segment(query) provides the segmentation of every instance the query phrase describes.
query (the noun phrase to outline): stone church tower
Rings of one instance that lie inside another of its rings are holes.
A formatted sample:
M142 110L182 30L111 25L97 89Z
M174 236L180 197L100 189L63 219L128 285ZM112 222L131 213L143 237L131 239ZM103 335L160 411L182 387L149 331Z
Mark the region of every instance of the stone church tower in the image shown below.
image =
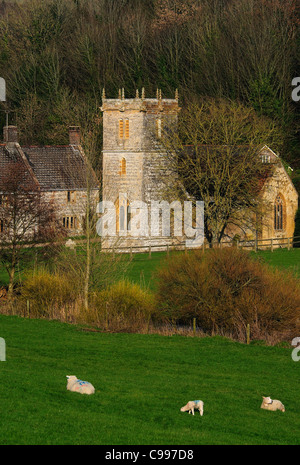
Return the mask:
M165 99L161 97L161 91L157 91L156 98L145 98L143 89L140 97L137 90L135 98L125 98L123 90L119 92L119 99L106 99L104 92L102 96L103 128L103 200L113 202L116 208L116 231L118 236L124 236L121 246L128 245L154 245L172 243L172 239L159 237L155 241L146 234L132 239L130 232L132 216L132 212L129 207L132 202L141 201L145 203L150 207L151 200L160 200L160 189L167 182L168 173L166 156L164 156L160 141L162 131L168 128L176 128L179 109L177 91L174 99Z

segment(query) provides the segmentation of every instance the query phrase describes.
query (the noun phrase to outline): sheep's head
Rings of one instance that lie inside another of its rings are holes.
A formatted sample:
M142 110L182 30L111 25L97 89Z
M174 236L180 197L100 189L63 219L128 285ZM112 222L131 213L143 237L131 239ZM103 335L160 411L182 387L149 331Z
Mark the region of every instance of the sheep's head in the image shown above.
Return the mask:
M77 380L77 377L74 375L66 375L66 377L68 381L69 383L69 381L73 381Z
M272 399L270 397L266 397L262 396L263 398L263 402L266 404L271 404L272 403Z

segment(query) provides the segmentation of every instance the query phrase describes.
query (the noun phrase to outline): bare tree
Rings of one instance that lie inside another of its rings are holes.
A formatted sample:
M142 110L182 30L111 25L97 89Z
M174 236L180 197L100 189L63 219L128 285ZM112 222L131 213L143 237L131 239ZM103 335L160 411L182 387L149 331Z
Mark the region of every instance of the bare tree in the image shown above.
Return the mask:
M259 195L264 181L270 174L273 165L262 163L257 150L265 144L270 144L273 148L278 146L280 140L277 127L267 119L257 117L254 111L239 104L222 101L217 102L213 101L205 101L200 105L194 104L185 109L179 119L179 127L177 132L164 135L164 148L168 153L173 166L173 175L177 182L177 195L203 201L205 210L204 221L204 232L210 246L220 243L228 226L237 224L241 228L249 226L249 219L255 219L262 209Z
M9 276L9 281L8 296L12 298L16 268L19 261L20 254L26 242L33 240L51 240L60 233L62 232L56 218L55 205L44 200L43 195L39 188L31 178L23 163L21 162L15 162L7 165L5 169L1 172L0 217L0 259L4 265Z
M76 285L82 298L84 310L88 312L90 307L90 303L93 292L106 287L113 282L124 273L126 267L129 262L127 258L122 254L116 255L102 250L102 240L97 232L96 225L98 220L97 207L100 199L101 185L101 181L100 168L97 164L99 151L97 138L101 122L100 118L90 113L85 122L81 128L81 145L78 147L85 161L85 189L84 187L85 198L82 204L80 215L82 219L82 232L84 236L80 241L75 239L76 245L76 250L69 250L65 249L60 256L60 260L57 265L72 281Z

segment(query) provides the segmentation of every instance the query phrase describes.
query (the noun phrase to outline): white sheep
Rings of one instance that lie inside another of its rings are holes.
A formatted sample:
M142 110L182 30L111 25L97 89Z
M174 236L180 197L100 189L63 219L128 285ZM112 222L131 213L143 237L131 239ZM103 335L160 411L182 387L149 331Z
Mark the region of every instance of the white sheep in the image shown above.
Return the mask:
M181 412L185 412L188 411L190 415L191 412L194 416L194 410L197 409L198 409L201 416L203 416L203 414L204 402L200 400L196 400L194 401L190 401L184 406L180 409Z
M74 392L78 392L82 394L88 394L88 395L92 394L96 391L95 390L94 386L90 383L86 381L83 381L77 378L76 376L72 375L67 375L67 390L73 391Z
M267 397L261 396L263 397L263 401L261 405L261 408L273 411L280 410L283 412L285 412L285 408L281 401L277 400L273 400L269 397Z

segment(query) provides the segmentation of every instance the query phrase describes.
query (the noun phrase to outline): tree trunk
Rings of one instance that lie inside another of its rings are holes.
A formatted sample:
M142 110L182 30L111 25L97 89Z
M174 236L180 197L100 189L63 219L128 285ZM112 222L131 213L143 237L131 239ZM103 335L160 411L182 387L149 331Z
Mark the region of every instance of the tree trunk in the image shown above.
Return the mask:
M15 245L13 245L12 254L11 264L9 269L8 270L9 277L8 296L8 300L11 300L13 296L14 285L14 281L16 266L17 259L16 258L16 250Z
M91 233L90 226L90 189L89 182L87 182L87 194L86 217L86 268L85 272L84 293L84 306L85 310L89 310L89 294L90 278L91 256L90 237Z

